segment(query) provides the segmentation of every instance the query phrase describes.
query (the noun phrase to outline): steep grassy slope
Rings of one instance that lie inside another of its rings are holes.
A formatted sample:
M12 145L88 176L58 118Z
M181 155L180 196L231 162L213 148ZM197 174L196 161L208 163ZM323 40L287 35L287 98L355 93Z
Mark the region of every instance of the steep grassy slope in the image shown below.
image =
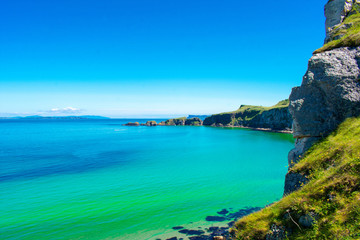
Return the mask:
M273 106L269 107L256 106L248 105L242 105L238 110L231 112L227 112L213 115L205 119L203 124L210 126L240 126L256 128L270 128L276 130L287 130L291 129L292 120L287 108L289 104L289 100L283 100Z
M360 4L355 4L352 10L346 18L343 23L342 23L333 30L334 32L333 36L335 40L329 42L319 49L313 52L315 53L319 53L337 48L342 47L355 47L360 45Z
M300 162L293 167L291 171L300 173L306 176L310 181L299 190L285 197L278 202L258 212L243 218L238 221L232 231L236 239L267 239L283 239L281 238L269 238L277 234L274 230L273 234L269 229L281 229L288 234L288 239L360 239L360 118L349 118L339 126L337 130L328 137L311 148ZM310 223L311 226L304 226Z

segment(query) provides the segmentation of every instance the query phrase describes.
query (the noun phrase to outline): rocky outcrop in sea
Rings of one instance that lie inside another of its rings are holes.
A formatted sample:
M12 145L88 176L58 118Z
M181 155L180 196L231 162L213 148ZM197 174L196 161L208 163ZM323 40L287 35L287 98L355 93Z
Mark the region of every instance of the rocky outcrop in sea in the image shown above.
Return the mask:
M166 121L165 120L165 125L168 126L201 126L203 125L203 121L199 118L197 117L189 118L184 117L180 118L170 119Z

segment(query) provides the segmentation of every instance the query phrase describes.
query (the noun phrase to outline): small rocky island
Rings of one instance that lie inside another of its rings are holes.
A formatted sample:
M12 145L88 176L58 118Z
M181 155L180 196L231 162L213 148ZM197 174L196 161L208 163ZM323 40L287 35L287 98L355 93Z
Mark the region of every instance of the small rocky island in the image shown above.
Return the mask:
M196 117L191 118L181 117L183 118L178 118L166 120L167 121L162 121L159 123L153 120L152 121L148 121L145 123L141 124L138 122L130 122L126 124L122 124L125 126L150 126L148 127L157 126L201 126L203 125L203 121L200 118Z

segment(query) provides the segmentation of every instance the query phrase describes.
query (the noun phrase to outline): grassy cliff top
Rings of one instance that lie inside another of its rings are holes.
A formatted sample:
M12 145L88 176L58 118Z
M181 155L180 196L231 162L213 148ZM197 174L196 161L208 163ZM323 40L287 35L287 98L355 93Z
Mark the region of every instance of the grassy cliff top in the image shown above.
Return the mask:
M285 197L278 202L256 213L250 215L241 219L237 222L232 230L237 239L265 239L266 234L270 233L270 228L274 223L278 226L284 226L287 230L292 229L289 239L360 239L360 193L360 118L350 118L340 125L338 129L328 137L311 148L302 160L291 169L292 172L297 172L306 175L310 181L299 190ZM311 214L316 219L312 227L306 228L299 224L299 218Z
M261 112L273 109L280 108L287 108L289 105L289 101L290 100L286 99L279 102L275 105L270 107L257 106L249 105L241 105L239 109L235 111L230 112L226 112L218 114L214 114L216 115L231 114L242 113L246 111L248 112L250 111L254 111Z
M341 24L334 29L334 37L340 37L340 39L334 40L327 43L322 47L314 51L314 54L319 53L337 48L344 47L353 47L360 46L360 4L354 4L353 9Z

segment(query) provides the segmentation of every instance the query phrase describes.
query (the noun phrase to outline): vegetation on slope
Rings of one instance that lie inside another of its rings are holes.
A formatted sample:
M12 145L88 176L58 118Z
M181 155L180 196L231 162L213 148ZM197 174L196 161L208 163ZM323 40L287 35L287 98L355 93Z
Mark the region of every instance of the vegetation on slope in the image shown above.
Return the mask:
M353 9L346 18L343 23L342 23L334 29L334 33L333 37L335 40L329 42L319 49L313 52L315 53L319 53L337 48L344 47L353 47L360 46L360 8L359 4L354 4Z
M237 239L265 239L267 234L272 234L270 230L272 226L276 225L285 229L289 239L360 239L360 118L350 118L340 125L337 130L328 137L319 143L313 146L299 163L294 166L291 171L300 173L306 176L310 181L299 190L288 195L278 202L256 213L250 215L241 219L237 222L232 230ZM311 216L312 226L305 227L300 223L303 216Z
M289 100L287 99L281 101L275 105L270 107L257 106L247 105L241 105L239 109L235 111L231 112L227 112L213 115L205 119L203 125L214 126L238 126L256 128L267 128L275 130L287 130L291 129L292 119L288 111Z
M280 108L287 108L289 105L289 99L286 99L279 102L275 105L270 107L257 106L249 105L241 105L239 109L235 111L222 113L218 114L219 115L229 114L232 113L237 114L235 113L253 112L261 113L264 111Z

